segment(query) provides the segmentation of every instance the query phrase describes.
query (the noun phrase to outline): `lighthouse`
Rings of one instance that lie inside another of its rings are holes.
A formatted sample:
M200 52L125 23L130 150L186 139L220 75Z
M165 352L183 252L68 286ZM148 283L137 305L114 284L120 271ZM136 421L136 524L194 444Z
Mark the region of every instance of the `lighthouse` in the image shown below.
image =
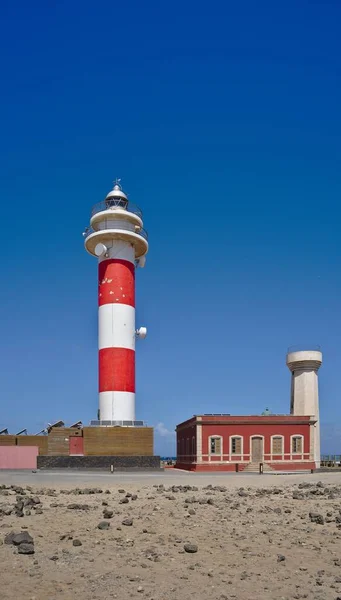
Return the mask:
M89 226L84 233L84 241L87 252L98 259L98 346L99 420L107 424L129 426L135 425L135 343L137 338L145 338L147 331L145 327L135 328L135 267L144 267L148 248L148 235L143 227L142 212L137 206L131 203L120 184L120 180L116 180L113 187L104 200L93 206Z

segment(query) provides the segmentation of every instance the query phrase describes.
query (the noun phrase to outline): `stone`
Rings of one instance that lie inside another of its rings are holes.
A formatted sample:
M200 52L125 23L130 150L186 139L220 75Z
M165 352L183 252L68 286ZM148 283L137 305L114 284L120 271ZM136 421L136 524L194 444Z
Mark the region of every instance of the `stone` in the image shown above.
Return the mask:
M294 491L292 495L292 498L298 500L304 499L304 494L299 492L300 491Z
M18 554L22 554L29 555L34 554L35 550L34 549L34 545L31 543L23 543L18 546Z
M110 519L112 518L114 513L113 510L112 510L105 508L103 511L103 517L106 519Z
M286 558L284 555L278 554L277 558L277 562L283 562L287 559Z
M190 553L194 553L198 552L198 546L195 544L189 543L185 543L183 549L184 547L185 552Z
M121 494L126 493L124 489L119 489L118 492L119 493Z
M18 546L22 544L23 543L33 544L34 542L32 536L27 532L22 532L18 534L16 534L12 532L5 537L5 544L12 544Z
M81 504L73 503L67 506L68 509L73 510L87 510L89 509L89 505L85 504Z
M105 530L109 529L110 525L111 524L107 521L104 521L100 522L97 526L97 528L101 530Z
M324 525L324 518L321 514L313 512L310 512L309 515L310 521L315 523L317 524Z
M188 514L193 515L197 514L196 513L196 511L192 508L191 507L188 511Z
M35 511L35 514L43 514L43 510L41 508L37 508Z
M123 498L118 502L121 504L125 504L129 503L129 499L125 497Z
M14 533L16 532L12 532L8 534L7 534L4 539L4 543L9 545L12 544L13 544L13 537L16 535L18 535Z
M137 496L138 498L137 494L133 494L131 497L132 502L133 501L137 500Z
M128 526L132 526L133 524L133 519L131 518L127 518L122 521L122 525Z
M73 542L73 546L77 547L82 546L82 542L78 539L74 539Z
M14 485L11 485L11 489L17 493L18 494L22 495L26 495L26 493L24 489L22 487Z

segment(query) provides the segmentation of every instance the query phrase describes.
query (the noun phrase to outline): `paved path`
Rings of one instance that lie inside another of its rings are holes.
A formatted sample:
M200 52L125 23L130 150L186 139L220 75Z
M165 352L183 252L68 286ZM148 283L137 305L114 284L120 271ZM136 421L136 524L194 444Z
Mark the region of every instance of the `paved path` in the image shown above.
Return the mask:
M229 487L240 487L259 486L264 487L307 482L315 483L319 481L331 484L341 484L341 472L319 473L274 474L234 473L190 473L180 470L173 469L162 472L126 472L116 473L58 470L31 472L33 471L0 471L0 484L34 485L44 487L58 487L107 486L125 483L152 485L156 484L173 485L185 484L204 486L209 484L216 485L225 485Z

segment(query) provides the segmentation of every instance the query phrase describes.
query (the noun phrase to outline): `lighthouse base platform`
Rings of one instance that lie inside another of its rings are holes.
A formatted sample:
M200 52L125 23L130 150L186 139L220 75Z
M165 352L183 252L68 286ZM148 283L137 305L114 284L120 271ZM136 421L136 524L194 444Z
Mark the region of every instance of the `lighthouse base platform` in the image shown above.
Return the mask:
M37 457L37 469L59 469L90 470L98 470L118 472L123 471L164 471L161 467L161 461L160 456L79 456L57 456L41 455Z

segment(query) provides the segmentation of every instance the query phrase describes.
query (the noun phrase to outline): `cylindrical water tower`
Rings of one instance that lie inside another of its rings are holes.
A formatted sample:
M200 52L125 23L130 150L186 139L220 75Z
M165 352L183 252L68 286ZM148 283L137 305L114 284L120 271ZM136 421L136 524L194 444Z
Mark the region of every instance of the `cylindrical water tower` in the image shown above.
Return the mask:
M135 267L139 266L143 267L148 249L147 233L143 228L142 213L140 209L131 203L116 179L114 187L103 201L93 207L89 227L84 233L86 250L98 259L98 334L99 356L99 420L124 425L133 425L135 420L135 337L146 337L146 328L135 329Z
M319 408L318 371L322 363L322 354L320 350L289 350L286 359L286 363L292 374L291 383L291 395L290 412L294 415L302 415L311 416L316 419L313 435L311 439L311 454L313 455L316 466L320 467L320 431Z

